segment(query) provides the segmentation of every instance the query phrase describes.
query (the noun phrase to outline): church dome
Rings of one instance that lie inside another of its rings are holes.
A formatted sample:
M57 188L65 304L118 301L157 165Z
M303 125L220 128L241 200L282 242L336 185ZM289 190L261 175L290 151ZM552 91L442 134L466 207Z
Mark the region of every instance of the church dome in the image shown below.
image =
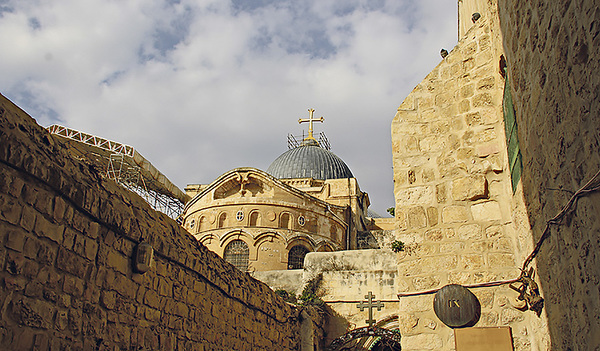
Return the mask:
M320 147L316 142L305 142L300 146L289 150L282 154L268 167L267 172L268 173L279 179L310 178L324 180L329 179L350 178L354 177L347 165L337 156L333 153Z

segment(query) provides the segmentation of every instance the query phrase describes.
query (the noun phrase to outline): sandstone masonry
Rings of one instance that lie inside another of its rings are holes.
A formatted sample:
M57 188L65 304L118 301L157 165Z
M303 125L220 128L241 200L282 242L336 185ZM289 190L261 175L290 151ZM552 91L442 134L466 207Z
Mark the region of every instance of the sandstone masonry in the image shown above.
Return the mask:
M166 216L153 210L140 198L101 176L100 171L81 160L74 159L41 127L4 97L0 96L0 273L1 290L0 348L15 350L84 350L113 349L212 350L234 349L239 350L298 350L301 341L300 328L302 323L319 317L308 311L303 312L285 303L264 284L239 271L200 244L179 225ZM153 267L143 275L132 272L131 258L137 242L149 242L155 250Z

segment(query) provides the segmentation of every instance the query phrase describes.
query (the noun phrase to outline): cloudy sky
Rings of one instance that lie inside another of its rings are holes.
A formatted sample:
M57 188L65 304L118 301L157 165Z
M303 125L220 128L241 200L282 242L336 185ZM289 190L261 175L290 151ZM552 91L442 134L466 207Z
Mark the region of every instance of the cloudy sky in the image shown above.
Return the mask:
M316 117L324 116L326 123L316 125L315 132L325 132L335 153L346 162L358 180L362 190L369 193L373 210L383 215L386 208L394 206L392 174L390 124L397 108L408 94L441 59L440 48L452 49L457 39L456 0L190 0L170 1L146 0L0 0L0 92L34 117L41 126L59 124L133 146L182 189L188 183L210 183L221 174L236 167L249 166L265 170L276 157L287 150L287 133L300 135L308 126L298 124L298 118L308 118L307 108L314 108Z

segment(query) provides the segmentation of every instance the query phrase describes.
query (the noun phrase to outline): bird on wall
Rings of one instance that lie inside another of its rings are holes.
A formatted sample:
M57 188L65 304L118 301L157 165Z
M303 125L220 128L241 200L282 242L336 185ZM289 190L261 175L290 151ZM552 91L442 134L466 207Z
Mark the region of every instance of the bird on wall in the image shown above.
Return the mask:
M448 51L446 49L442 48L440 52L441 57L444 58L447 56L448 56Z

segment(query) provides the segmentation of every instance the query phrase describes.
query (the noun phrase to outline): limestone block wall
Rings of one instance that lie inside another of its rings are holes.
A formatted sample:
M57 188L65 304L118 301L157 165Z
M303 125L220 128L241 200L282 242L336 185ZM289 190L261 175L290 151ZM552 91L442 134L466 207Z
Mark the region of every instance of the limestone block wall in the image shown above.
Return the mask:
M392 136L397 228L397 238L407 244L409 251L400 254L398 268L398 288L400 293L439 288L452 283L465 285L517 278L520 273L519 268L532 245L524 204L518 193L513 196L508 168L502 109L504 82L499 69L502 44L494 1L490 3L481 19L471 26L446 58L416 87L400 106L392 124ZM482 315L476 326L511 326L516 350L544 349L534 331L544 332L543 322L530 311L521 313L512 306L517 295L505 285L500 287L471 289L482 305ZM453 332L436 317L432 309L433 294L400 298L399 325L404 337L403 350L454 350Z
M525 199L535 241L539 239L548 220L556 215L575 192L593 177L600 168L600 9L597 1L533 1L503 0L499 3L499 15L516 113L523 164L522 182ZM593 192L580 198L575 209L558 225L552 227L551 235L543 244L537 260L542 288L545 295L552 350L591 350L600 348L600 232L600 193Z
M74 350L111 349L210 350L298 350L301 340L300 311L287 305L264 284L239 271L205 248L167 216L154 211L140 198L101 176L100 171L81 160L76 160L41 127L4 97L0 96L0 302L0 349L23 350ZM155 248L153 267L143 275L132 272L131 258L136 244L144 239Z
M357 307L357 302L366 301L365 296L371 291L377 301L385 301L383 310L373 310L373 318L377 321L376 325L392 329L397 328L396 322L398 317L397 280L398 275L396 254L389 250L373 249L354 250L325 253L318 252L308 253L305 259L305 268L303 280L306 282L316 277L321 276L317 295L327 303L328 309L324 344L328 345L336 338L353 329L367 326L368 313L366 310L360 311Z

